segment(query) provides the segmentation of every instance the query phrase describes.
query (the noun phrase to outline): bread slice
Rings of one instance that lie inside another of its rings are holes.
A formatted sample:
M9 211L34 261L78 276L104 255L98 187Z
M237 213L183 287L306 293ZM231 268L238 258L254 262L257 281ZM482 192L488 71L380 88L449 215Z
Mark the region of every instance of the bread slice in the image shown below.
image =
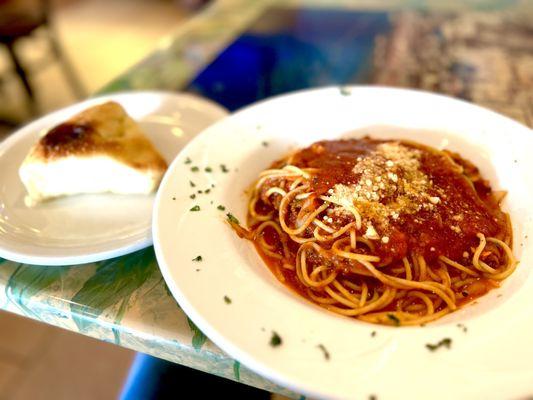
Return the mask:
M90 108L76 115L67 121L53 128L32 147L19 169L19 175L27 190L30 203L37 203L50 198L85 193L147 194L153 192L158 186L167 167L166 162L142 132L138 125L129 117L121 106L114 102L108 102Z

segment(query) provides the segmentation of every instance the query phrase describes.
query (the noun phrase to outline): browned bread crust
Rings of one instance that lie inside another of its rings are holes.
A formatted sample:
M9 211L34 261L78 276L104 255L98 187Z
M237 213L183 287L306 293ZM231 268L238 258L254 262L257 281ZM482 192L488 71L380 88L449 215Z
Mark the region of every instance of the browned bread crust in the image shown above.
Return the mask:
M107 102L90 108L74 116L67 121L50 130L46 135L41 138L31 151L28 157L41 162L51 161L56 158L74 156L89 157L95 155L104 155L112 157L125 164L139 170L159 170L164 172L168 165L151 143L144 135L136 123L130 118L119 104L114 102Z

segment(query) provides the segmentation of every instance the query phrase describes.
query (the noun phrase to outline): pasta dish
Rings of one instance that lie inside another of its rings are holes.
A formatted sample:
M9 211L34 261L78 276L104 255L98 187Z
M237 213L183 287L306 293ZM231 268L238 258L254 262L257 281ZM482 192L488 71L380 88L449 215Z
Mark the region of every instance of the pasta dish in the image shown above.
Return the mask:
M288 155L260 174L250 190L247 227L230 222L239 235L252 241L260 255L277 279L310 301L336 313L374 323L393 325L420 325L436 319L487 293L513 272L517 264L512 253L512 231L509 217L499 206L506 193L494 191L472 163L449 151L442 151L409 141L377 140L366 137L361 139L322 141Z

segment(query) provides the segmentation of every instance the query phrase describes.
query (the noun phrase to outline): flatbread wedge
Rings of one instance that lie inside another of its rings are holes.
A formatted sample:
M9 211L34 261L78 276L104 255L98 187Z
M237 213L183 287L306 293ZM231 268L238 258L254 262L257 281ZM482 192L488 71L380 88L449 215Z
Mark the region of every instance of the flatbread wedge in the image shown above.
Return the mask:
M123 108L117 102L107 102L87 109L47 132L31 149L19 169L19 175L28 193L29 203L35 204L48 199L77 194L92 193L147 194L156 190L167 167L166 162L143 133L135 121L129 117Z

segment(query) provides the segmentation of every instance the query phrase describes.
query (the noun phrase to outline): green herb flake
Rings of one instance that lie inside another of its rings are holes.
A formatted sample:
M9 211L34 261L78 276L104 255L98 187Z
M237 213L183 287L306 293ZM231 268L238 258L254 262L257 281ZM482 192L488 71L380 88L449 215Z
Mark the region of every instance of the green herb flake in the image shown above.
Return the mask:
M432 352L437 350L442 347L446 347L447 349L451 349L452 339L448 338L444 338L437 343L435 344L426 344L426 348Z
M228 296L224 296L224 300L226 304L231 304L232 302L232 301Z
M387 318L394 323L395 326L399 326L400 324L400 320L393 314L387 314Z
M192 160L188 157L187 157L184 163L185 164L191 164L192 162Z
M196 184L194 182L190 181L189 182L191 187L196 187Z
M212 168L211 167L207 167L203 170L205 170L205 172L212 172Z
M194 166L189 169L193 172L197 172L199 171L199 167L195 166Z
M272 336L270 340L270 345L273 347L277 347L281 345L282 344L282 340L278 333L274 331L272 332Z
M328 360L330 359L330 354L326 348L323 344L319 344L317 347L321 350L322 350L323 354L325 359Z
M220 164L220 168L223 173L227 173L230 172L228 168L227 168L225 164Z
M172 200L176 200L176 197L172 197Z
M202 194L203 192L203 190L198 190L197 192L198 194Z
M468 329L464 324L459 323L458 325L457 323L457 327L461 329L464 333L467 333Z
M372 331L371 333L371 337L375 337L377 334L377 332L376 331Z
M189 196L191 199L195 199L196 198L196 194L192 194Z
M227 213L226 215L229 222L232 223L237 224L239 225L240 223L238 219L232 214L231 213Z
M351 93L349 89L345 87L340 87L340 94L344 96L348 96L352 94Z
M192 261L197 262L201 262L203 260L201 255L199 255L193 259L192 260Z
M207 188L209 189L207 189L204 191L206 195L207 194L210 193L211 189Z
M270 144L266 141L263 141L262 144L264 147L268 147L269 145Z
M370 395L369 398L369 400L377 400L377 396L375 395Z
M223 205L219 205L218 204L217 209L221 211L225 211L225 207Z
M198 205L196 205L189 210L195 212L200 211L200 206Z

